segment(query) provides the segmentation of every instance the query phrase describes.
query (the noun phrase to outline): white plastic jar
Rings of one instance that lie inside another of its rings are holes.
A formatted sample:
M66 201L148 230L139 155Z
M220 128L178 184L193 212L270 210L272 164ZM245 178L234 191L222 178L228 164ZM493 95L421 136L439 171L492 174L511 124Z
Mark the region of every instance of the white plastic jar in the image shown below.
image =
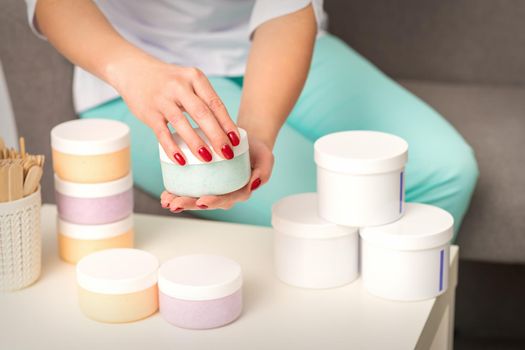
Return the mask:
M431 205L415 203L407 203L404 216L396 222L381 226L361 228L360 232L361 240L361 267L362 279L365 287L371 294L388 299L403 301L414 301L427 299L435 297L445 292L448 286L450 241L453 236L453 216L446 211Z
M162 264L159 270L159 295L160 313L166 321L178 327L192 329L209 329L223 326L232 322L240 316L242 309L242 271L240 265L231 259L222 256L198 254L176 257Z
M380 225L395 221L403 215L404 205L404 168L407 161L408 151L408 144L402 138L381 132L369 131L345 131L327 135L317 140L314 146L315 161L317 165L317 187L319 199L319 215L327 220L338 224L356 227Z
M342 286L351 282L358 277L358 232L356 228L334 224L319 217L317 213L317 195L313 193L304 193L287 197L274 204L272 211L272 225L274 229L274 265L277 277L284 282L294 286L306 288L329 288Z
M172 137L183 153L186 159L186 164L182 166L172 161L159 143L159 150L163 180L164 186L168 192L182 196L199 197L206 195L220 195L236 191L247 184L251 175L251 171L247 133L243 129L239 128L240 142L238 146L232 147L234 154L234 158L230 160L225 159L214 152L211 146L208 148L211 150L212 158L211 162L203 162L193 154L187 145L177 133L173 134ZM210 146L210 142L200 128L194 129L200 137Z
M100 322L116 323L131 322L145 318L156 312L158 308L158 292L157 283L159 262L155 256L147 252L136 249L109 249L88 255L79 262L76 268L76 275L78 287L80 309L89 317Z

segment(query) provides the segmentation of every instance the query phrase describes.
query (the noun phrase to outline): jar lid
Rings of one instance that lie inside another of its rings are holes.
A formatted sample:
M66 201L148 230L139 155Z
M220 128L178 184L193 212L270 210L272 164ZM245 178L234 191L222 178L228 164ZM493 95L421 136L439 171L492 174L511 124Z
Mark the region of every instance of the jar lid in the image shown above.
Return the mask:
M219 155L214 151L208 138L200 128L195 128L196 133L200 136L209 147L212 155L212 159L211 162L206 162L202 161L192 153L185 141L177 133L173 133L172 137L183 153L186 159L186 164L190 165L201 164L208 164L212 162L217 162L225 160L221 155ZM232 147L234 154L234 158L248 151L249 147L247 134L245 130L241 128L238 128L240 138L240 142L238 146ZM168 156L161 145L159 143L159 153L161 162L174 163Z
M184 300L210 300L222 298L232 294L241 288L242 284L242 273L240 265L236 262L226 257L214 255L187 255L174 258L162 264L159 270L159 290L163 293L171 297Z
M314 143L314 158L317 165L326 169L337 172L356 174L365 174L382 173L397 170L404 167L408 158L408 143L400 137L382 132L372 131L344 131L327 135L320 138Z
M361 228L360 231L361 238L365 241L384 246L390 249L409 250L419 250L435 248L449 243L453 236L453 228L454 220L451 214L440 208L431 205L416 203L406 203L404 215L397 221L385 225Z
M85 240L97 240L106 239L119 236L133 229L133 215L130 215L122 220L107 224L94 225L74 224L63 220L57 217L57 231L63 235L74 239Z
M51 145L53 149L62 153L78 155L96 155L115 152L127 147L130 145L130 131L127 125L119 121L104 119L76 119L59 124L51 130Z
M113 181L98 183L81 183L71 182L60 179L56 173L54 175L54 180L55 190L62 195L79 198L96 198L107 197L125 192L133 187L133 181L132 174L131 172L124 177Z
M157 283L157 274L159 263L157 258L148 252L136 249L124 248L117 248L99 251L88 255L82 258L78 263L76 269L77 282L80 287L91 292L102 294L126 294L141 291L149 288Z
M322 239L332 238L357 233L357 228L345 226L341 226L325 220L318 215L318 199L316 193L304 193L293 195L283 198L272 206L272 227L281 233L301 238Z

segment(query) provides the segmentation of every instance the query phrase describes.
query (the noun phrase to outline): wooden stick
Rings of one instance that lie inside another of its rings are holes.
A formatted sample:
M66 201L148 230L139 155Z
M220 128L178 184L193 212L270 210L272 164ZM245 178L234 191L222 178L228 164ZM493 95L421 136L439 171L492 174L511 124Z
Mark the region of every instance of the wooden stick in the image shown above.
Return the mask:
M25 145L25 141L24 137L20 137L19 140L20 149L20 153L23 159L24 157L25 159L26 153Z
M9 199L9 181L8 170L10 165L8 164L3 164L1 165L0 166L0 202L7 202Z
M8 187L9 185L8 191L9 201L17 200L23 197L23 186L24 182L23 175L23 167L19 164L14 163L9 166L8 171Z
M27 196L31 194L36 191L40 183L41 178L43 172L41 167L37 165L35 165L30 168L24 181L23 188L23 196Z

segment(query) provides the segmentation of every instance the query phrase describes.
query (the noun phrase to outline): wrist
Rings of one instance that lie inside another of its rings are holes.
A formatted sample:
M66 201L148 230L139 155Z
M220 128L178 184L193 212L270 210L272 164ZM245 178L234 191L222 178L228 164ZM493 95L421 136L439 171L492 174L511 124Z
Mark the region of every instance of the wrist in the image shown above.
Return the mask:
M136 76L145 66L161 62L137 48L125 45L127 46L115 49L112 53L107 56L107 61L103 64L102 79L104 80L114 88L120 92L122 87L126 86L128 78L131 77Z
M237 125L242 128L247 132L249 138L252 137L257 139L262 142L272 151L277 137L279 129L275 130L263 125L258 125L261 123L254 122L253 119L249 120L239 117Z

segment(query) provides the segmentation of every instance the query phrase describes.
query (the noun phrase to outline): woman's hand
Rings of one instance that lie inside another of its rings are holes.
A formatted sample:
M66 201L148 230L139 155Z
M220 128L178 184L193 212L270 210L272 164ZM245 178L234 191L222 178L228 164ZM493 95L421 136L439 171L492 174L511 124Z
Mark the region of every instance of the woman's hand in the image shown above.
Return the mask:
M167 64L155 60L139 61L134 60L127 63L121 62L117 68L109 67L109 76L113 76L112 83L127 104L133 114L151 128L154 132L167 155L181 166L187 164L184 155L172 138L167 126L168 122L187 144L194 155L206 163L212 160L212 155L206 142L199 137L183 113L186 112L203 130L217 154L221 154L226 161L234 157L233 147L239 145L240 139L237 127L231 119L224 105L203 73L197 69ZM164 191L161 197L161 205L175 213L184 210L211 209L227 209L233 206L235 202L247 200L254 190L269 179L273 165L273 155L269 146L253 137L248 137L249 141L252 172L250 180L246 186L232 193L220 196L208 196L197 198L180 196Z
M198 136L183 112L187 113L199 126L207 137L216 153L222 155L224 159L232 159L234 154L231 146L239 145L239 134L236 126L230 117L224 105L203 73L195 68L182 67L171 64L167 64L152 58L142 60L130 60L126 62L119 62L118 66L108 67L108 73L111 83L117 90L126 103L133 114L151 128L168 156L175 162L182 166L186 164L185 156L172 138L167 126L168 122L188 145L192 153L198 158L205 162L211 161L212 155L206 142Z
M183 197L164 191L161 196L161 203L162 207L176 213L185 210L210 209L230 209L235 203L247 200L253 191L257 189L260 185L266 183L270 178L274 162L274 158L270 147L258 139L248 135L250 157L252 172L250 179L247 185L237 191L227 194L219 196L204 196L200 198Z

